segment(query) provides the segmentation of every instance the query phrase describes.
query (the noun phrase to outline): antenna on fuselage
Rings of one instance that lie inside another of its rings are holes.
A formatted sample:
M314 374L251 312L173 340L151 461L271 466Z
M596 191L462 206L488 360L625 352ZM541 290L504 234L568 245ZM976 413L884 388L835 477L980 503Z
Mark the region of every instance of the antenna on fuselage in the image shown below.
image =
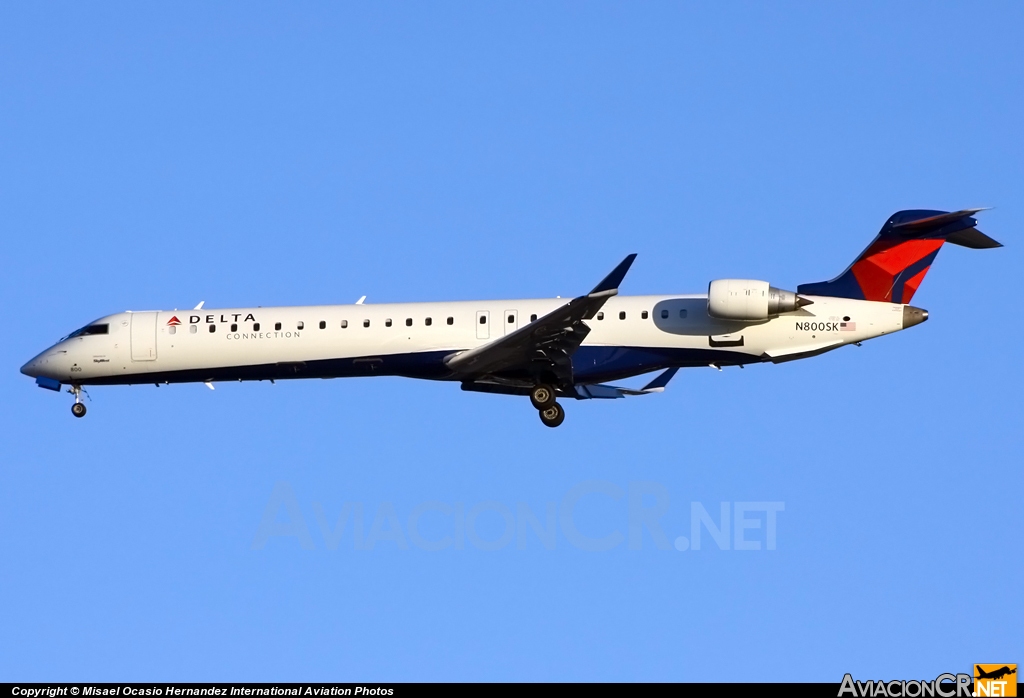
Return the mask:
M366 300L366 295L363 295L357 300L355 304L360 305L364 304L365 298Z
M203 305L204 305L205 301L201 301L193 308L196 310L202 309Z

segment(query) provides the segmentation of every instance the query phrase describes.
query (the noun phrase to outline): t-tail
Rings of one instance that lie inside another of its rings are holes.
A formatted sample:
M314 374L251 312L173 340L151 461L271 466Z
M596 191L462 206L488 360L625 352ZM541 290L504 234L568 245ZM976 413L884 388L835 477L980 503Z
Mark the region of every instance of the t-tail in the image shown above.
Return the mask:
M977 222L972 216L983 209L970 209L954 212L923 210L901 210L889 218L871 244L841 275L829 281L803 284L798 287L798 294L826 296L905 304L909 303L923 280L942 245L947 242L973 249L986 249L1003 246L976 228Z

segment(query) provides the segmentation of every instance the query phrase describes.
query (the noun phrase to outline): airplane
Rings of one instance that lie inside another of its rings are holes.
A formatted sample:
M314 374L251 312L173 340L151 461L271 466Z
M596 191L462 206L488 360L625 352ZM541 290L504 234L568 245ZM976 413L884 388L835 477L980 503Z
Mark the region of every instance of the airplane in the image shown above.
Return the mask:
M984 208L958 211L905 210L891 216L871 243L842 274L829 281L801 284L794 293L760 280L722 279L711 281L706 294L619 296L619 287L637 254L630 254L588 293L567 301L560 298L381 304L338 305L205 309L202 302L190 311L130 311L104 316L78 329L26 363L20 370L44 388L60 392L66 384L74 398L73 415L84 417L83 387L97 385L203 383L213 390L214 382L367 376L398 376L460 383L463 390L527 396L546 427L558 427L566 416L558 399L612 399L662 392L680 368L742 366L759 363L780 363L810 357L912 327L928 319L928 311L908 305L944 242L979 250L1002 245L978 230L974 215ZM660 370L660 374L641 389L631 389L607 383Z
M1015 667L1011 669L1009 666L1004 666L988 673L976 666L977 675L974 677L977 679L990 679L997 680L1009 675L1017 672Z

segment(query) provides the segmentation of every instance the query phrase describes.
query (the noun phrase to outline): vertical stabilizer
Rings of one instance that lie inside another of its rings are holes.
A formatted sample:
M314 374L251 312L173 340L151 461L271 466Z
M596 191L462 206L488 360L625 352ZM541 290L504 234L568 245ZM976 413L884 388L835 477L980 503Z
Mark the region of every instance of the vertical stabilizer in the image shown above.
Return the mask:
M923 210L908 210L898 212L891 216L865 251L839 276L829 281L803 284L798 287L797 294L828 296L906 304L910 302L923 280L942 245L947 242L974 249L985 249L1002 245L976 229L977 221L972 215L983 209L970 209L954 212Z

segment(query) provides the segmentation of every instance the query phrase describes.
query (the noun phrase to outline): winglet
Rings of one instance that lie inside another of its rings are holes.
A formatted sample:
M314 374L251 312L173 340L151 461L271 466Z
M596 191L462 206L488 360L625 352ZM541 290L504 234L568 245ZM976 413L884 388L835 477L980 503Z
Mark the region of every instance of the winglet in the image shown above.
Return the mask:
M672 367L660 374L643 388L642 387L642 392L646 393L655 392L662 392L670 381L680 369L677 367Z
M590 292L589 296L612 295L617 294L618 288L636 257L635 253L629 255L610 273Z

